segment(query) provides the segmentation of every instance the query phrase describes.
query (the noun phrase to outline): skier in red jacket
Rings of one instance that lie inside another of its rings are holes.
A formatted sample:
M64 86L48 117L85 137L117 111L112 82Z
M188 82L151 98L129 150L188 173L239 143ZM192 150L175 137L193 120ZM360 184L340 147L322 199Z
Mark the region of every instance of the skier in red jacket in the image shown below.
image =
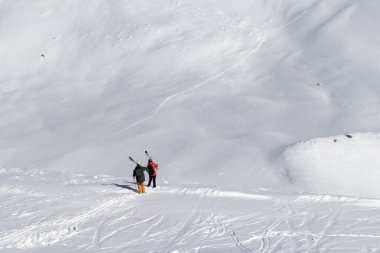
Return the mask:
M147 164L149 176L149 181L147 186L150 187L150 186L153 180L153 188L157 187L156 186L156 177L157 173L156 170L158 170L158 164L154 163L150 157L148 160L148 164Z

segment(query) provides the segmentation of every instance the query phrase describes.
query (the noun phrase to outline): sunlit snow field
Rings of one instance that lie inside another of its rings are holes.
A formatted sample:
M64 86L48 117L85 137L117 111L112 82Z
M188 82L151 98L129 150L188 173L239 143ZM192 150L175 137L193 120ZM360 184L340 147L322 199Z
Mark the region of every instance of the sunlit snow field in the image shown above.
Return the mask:
M4 0L0 2L0 176L0 252L310 252L380 252L380 134L380 59L379 2L374 0L361 1L347 0L252 0L195 0L191 1L99 0L90 1ZM132 176L133 165L127 156L146 162L144 150L148 150L159 165L157 189L147 188L147 194L138 196Z

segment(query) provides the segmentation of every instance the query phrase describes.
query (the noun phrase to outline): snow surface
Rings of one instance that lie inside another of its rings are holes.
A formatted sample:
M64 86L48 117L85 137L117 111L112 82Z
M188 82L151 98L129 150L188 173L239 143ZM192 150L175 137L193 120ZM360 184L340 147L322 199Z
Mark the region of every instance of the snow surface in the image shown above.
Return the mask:
M287 195L265 191L232 191L221 187L213 188L168 184L155 189L149 188L147 195L139 195L134 192L135 188L132 180L99 175L92 178L79 174L69 174L31 170L25 171L3 168L1 180L2 186L0 198L1 216L0 244L1 252L375 252L379 249L380 203L379 199L372 199L314 194L291 194Z
M0 5L0 205L0 252L375 252L380 251L379 209L380 121L380 59L379 2L346 0L254 0L194 0L190 1L102 0L63 1L53 0L1 0ZM131 174L133 167L127 156L144 161L146 148L160 166L158 177L159 188L149 189L147 195L137 195Z
M380 134L356 134L331 138L320 138L311 140L304 143L300 143L288 148L284 153L285 160L287 164L289 178L296 184L299 183L304 184L304 188L317 192L323 191L327 193L346 194L353 196L379 197L378 187L380 175ZM308 175L314 175L312 178Z

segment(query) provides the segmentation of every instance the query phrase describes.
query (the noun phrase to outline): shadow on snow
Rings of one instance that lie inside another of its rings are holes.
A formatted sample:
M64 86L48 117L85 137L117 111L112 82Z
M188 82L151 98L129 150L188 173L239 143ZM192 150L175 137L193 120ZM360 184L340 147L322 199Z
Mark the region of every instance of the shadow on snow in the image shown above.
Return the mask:
M110 184L101 184L104 185L111 185L122 188L127 189L136 193L138 192L136 188L131 186L131 185L128 184L137 184L133 182L127 182L125 183L129 183L124 185L114 183Z

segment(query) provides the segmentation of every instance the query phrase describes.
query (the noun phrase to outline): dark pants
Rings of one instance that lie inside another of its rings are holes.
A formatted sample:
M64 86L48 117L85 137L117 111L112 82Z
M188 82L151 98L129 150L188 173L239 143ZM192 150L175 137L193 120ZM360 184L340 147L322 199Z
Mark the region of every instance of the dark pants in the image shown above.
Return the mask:
M153 187L156 187L156 176L150 176L149 174L149 181L147 186L149 187L150 186L152 181L153 181Z

